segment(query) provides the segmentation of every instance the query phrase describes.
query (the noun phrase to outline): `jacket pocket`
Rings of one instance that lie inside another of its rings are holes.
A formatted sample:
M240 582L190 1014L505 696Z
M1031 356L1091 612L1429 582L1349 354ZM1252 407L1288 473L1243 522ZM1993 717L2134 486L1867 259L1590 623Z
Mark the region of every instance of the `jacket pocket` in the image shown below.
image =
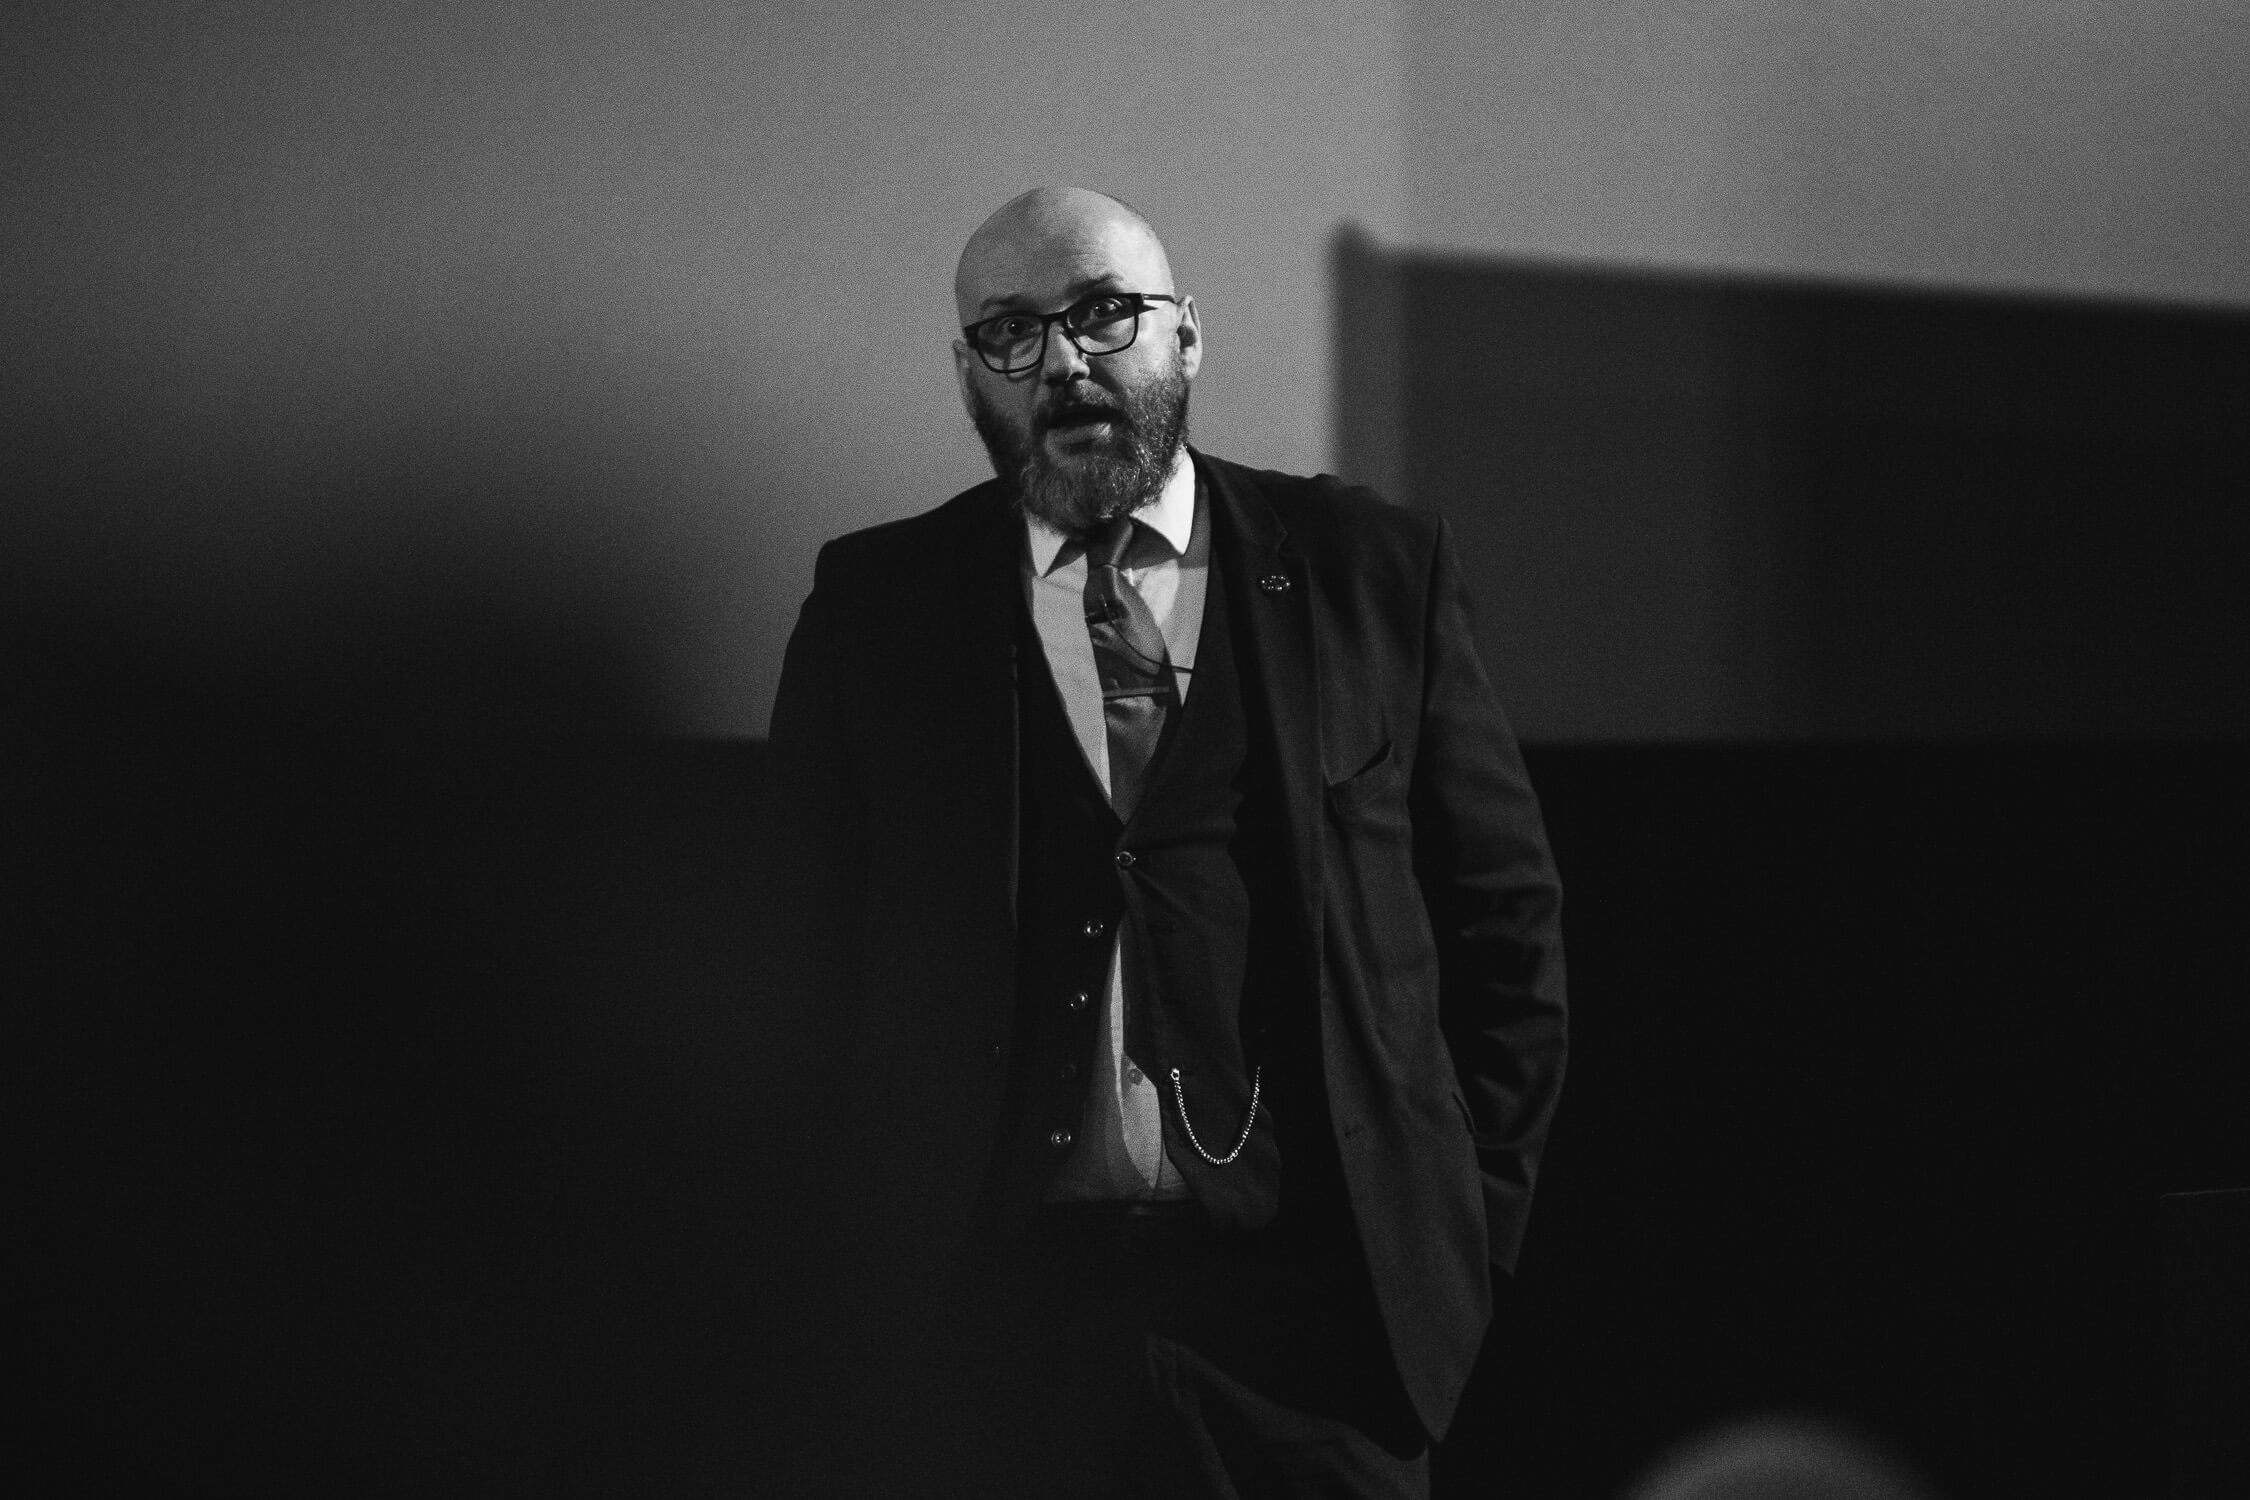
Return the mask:
M1395 742L1386 741L1371 761L1358 771L1341 781L1329 784L1325 790L1330 811L1340 814L1356 809L1396 787L1401 779L1399 759L1394 752Z

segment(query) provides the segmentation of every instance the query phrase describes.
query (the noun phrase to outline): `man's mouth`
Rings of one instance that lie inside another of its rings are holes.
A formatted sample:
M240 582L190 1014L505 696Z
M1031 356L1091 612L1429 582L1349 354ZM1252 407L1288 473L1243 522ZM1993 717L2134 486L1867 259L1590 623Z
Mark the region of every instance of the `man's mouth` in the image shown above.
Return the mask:
M1088 428L1098 424L1115 422L1117 414L1107 408L1095 407L1077 407L1054 413L1047 417L1043 425L1049 431L1067 431Z

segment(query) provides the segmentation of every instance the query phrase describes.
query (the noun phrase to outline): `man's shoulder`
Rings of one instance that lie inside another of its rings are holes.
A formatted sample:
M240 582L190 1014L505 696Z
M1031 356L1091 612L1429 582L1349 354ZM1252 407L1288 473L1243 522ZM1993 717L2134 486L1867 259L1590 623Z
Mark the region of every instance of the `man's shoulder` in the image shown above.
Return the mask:
M1000 520L1008 508L998 480L988 480L964 490L927 511L842 534L824 544L821 554L822 568L879 569L888 564L928 568L931 558Z
M1441 526L1437 517L1390 503L1372 488L1328 473L1305 475L1249 467L1197 451L1197 456L1218 482L1246 500L1264 503L1293 539L1308 546L1330 541L1355 547L1391 545L1418 551L1430 545Z

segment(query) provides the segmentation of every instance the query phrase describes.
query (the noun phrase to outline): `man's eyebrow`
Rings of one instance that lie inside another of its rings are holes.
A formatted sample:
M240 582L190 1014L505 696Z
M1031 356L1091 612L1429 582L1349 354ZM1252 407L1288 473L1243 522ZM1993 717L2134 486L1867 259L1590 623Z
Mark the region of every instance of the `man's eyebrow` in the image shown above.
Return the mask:
M1066 290L1064 306L1068 307L1089 293L1097 290L1122 288L1126 278L1116 271L1106 271L1071 283ZM989 295L979 305L980 316L990 316L996 312L1021 309L1032 305L1033 299L1019 293Z

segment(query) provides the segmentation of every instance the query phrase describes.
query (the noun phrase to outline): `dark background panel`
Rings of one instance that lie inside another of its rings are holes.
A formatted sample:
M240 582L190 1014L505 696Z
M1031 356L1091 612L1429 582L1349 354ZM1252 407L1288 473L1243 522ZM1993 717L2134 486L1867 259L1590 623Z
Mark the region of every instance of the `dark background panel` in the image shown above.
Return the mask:
M1367 342L1365 308L1398 307L1401 328L1379 359L1339 366L1339 466L1451 520L1484 604L1481 644L1528 739L2167 737L2250 733L2250 611L2239 582L2250 570L2250 319L2233 310L1968 294L1394 254L1346 238L1335 249L1340 341Z

